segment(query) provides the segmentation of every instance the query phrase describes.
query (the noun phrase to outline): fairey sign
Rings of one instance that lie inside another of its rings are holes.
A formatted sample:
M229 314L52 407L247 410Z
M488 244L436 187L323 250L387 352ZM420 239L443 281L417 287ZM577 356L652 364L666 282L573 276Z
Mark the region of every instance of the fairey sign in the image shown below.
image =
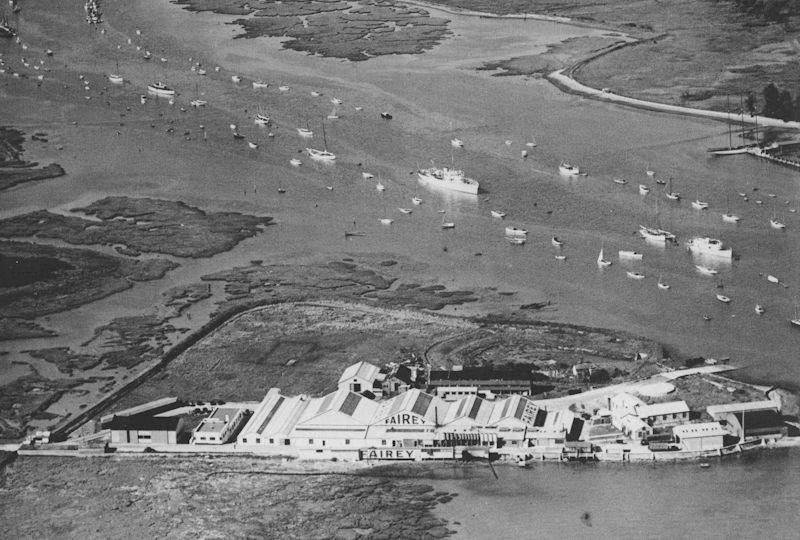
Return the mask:
M365 449L361 450L361 459L392 460L413 460L416 456L416 451L412 449L392 448L388 449Z
M385 424L390 425L424 425L427 423L425 419L421 417L414 414L406 413L401 413L390 417L385 420Z

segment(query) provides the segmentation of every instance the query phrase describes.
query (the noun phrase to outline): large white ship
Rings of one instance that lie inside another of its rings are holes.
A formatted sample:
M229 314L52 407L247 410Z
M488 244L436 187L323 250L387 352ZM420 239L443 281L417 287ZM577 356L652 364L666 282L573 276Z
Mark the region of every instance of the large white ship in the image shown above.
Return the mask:
M720 240L707 237L695 237L688 241L686 246L688 250L697 255L719 257L728 259L732 259L732 248L725 248Z
M463 171L445 167L441 168L432 167L427 169L422 169L418 171L419 180L432 186L472 194L478 194L479 183L475 180L465 177Z

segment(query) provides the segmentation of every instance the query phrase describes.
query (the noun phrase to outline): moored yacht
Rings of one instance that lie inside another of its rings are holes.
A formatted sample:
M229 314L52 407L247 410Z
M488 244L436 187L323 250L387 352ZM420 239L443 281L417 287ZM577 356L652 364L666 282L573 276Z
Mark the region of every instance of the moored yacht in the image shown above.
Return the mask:
M506 212L492 210L491 212L490 210L492 217L493 217L501 219L505 217L506 216Z
M336 156L331 152L327 150L321 150L310 148L306 148L307 152L311 158L319 161L332 162L336 160Z
M418 170L418 177L420 181L434 186L456 191L472 194L477 194L479 189L479 184L476 180L465 177L463 171L446 167L442 168L431 167L427 169Z
M562 161L558 168L560 174L566 176L576 176L580 174L580 170L578 166L572 165L565 161Z
M601 268L611 266L612 262L604 258L604 248L603 250L602 246L597 259L597 265Z
M701 274L708 275L715 275L719 273L716 269L702 265L695 265L695 267Z
M174 96L176 91L160 81L152 84L149 84L147 88L149 92L156 95L165 96Z
M771 227L775 229L781 230L785 229L785 224L781 222L774 217L769 220L769 222Z
M729 212L722 214L722 219L724 222L731 223L737 223L740 221L740 217L736 215Z
M692 202L692 207L698 210L704 210L708 209L709 205L707 202L701 201L699 199Z
M639 227L639 234L646 240L661 245L665 245L668 243L677 243L676 236L668 231L661 229L648 227L641 225Z
M708 237L695 237L686 242L686 248L695 255L710 256L728 259L732 259L732 247L725 248L721 240Z
M270 84L262 80L252 81L252 87L255 89L263 88L267 88Z
M528 232L527 230L518 228L510 226L505 228L505 235L508 236L526 236Z
M271 120L270 117L260 112L256 113L254 119L254 123L261 125L269 125Z
M620 259L638 260L642 260L643 254L635 251L625 250L619 250L618 255Z

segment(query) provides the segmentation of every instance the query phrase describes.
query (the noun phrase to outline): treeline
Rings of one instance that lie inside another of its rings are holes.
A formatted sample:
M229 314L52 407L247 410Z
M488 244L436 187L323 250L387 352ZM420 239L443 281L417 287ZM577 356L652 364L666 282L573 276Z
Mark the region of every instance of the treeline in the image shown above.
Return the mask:
M760 17L772 21L780 21L785 20L788 16L800 15L800 3L796 0L728 0L737 6L740 10L752 15ZM717 2L720 0L712 0Z
M800 120L800 93L795 99L788 90L781 90L773 83L769 83L763 90L764 106L762 112L764 116L781 119L786 121L793 120ZM754 108L752 96L748 96L747 102L747 106L752 112Z

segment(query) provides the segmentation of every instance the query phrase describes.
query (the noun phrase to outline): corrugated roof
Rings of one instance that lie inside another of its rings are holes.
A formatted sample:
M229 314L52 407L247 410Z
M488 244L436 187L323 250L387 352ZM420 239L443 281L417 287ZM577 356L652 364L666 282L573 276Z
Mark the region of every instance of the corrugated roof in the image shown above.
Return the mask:
M483 404L484 400L478 397L475 397L469 412L467 415L468 416L473 419L476 419L480 410L480 409Z
M704 423L686 424L673 427L672 430L673 434L683 439L688 438L695 438L713 436L721 436L729 433L721 426L719 422L706 422Z
M362 399L367 399L362 396L354 393L349 393L344 400L339 408L339 411L350 416L353 415L357 407Z
M712 405L707 407L707 412L713 416L718 414L747 411L768 410L778 411L779 407L776 402L769 400L765 400L761 401L757 401L740 403L734 403L718 405Z
M420 392L417 397L410 411L421 416L425 416L432 401L434 396L424 393Z
M262 433L266 427L273 418L278 410L284 402L286 398L284 396L280 396L276 399L274 404L264 418L257 430L260 433Z
M360 378L368 381L371 383L375 381L378 377L380 370L377 366L364 361L362 361L347 367L342 373L339 380L339 384L346 383L356 378Z

